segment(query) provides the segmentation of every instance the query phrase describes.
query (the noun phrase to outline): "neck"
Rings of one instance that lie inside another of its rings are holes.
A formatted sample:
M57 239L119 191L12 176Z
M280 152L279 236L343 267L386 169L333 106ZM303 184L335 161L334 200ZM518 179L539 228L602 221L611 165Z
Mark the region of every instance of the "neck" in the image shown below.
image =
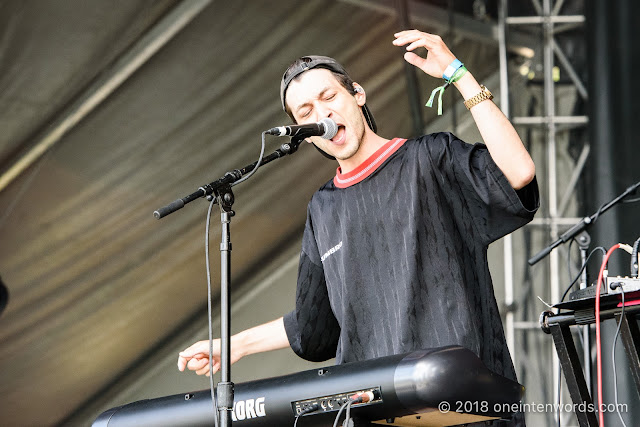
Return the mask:
M354 155L347 159L342 160L338 160L340 167L342 173L348 173L356 168L372 155L389 140L381 137L373 132L372 130L365 126L365 133L358 150Z

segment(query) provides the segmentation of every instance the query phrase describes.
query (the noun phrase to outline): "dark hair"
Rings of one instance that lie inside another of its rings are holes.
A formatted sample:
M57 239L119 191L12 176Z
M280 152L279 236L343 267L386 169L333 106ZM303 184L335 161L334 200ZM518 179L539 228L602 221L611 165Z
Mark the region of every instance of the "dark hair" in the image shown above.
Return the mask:
M348 75L336 72L335 71L321 65L314 67L313 69L323 68L329 70L339 83L353 96L357 93L353 85L354 82ZM312 59L308 57L302 57L294 61L287 69L284 74L283 79L285 79L293 72L299 69L303 63L307 63L312 61ZM294 123L297 123L289 107L285 104L286 109L285 110ZM294 81L298 80L302 74L300 74L292 79Z

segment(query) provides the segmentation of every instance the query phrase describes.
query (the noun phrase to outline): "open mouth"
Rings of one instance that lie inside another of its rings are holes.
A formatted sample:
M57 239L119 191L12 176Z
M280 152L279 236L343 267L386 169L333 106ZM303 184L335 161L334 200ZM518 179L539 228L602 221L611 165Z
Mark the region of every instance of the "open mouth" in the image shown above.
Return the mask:
M339 144L343 142L344 142L346 132L345 127L344 125L338 125L338 130L336 134L331 140L332 143Z

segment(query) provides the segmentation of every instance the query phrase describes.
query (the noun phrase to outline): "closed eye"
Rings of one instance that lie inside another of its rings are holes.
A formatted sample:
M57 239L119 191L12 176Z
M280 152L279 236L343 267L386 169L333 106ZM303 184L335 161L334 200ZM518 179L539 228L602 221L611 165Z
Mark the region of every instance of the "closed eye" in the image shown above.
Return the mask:
M307 109L301 112L300 113L301 118L305 118L309 116L311 112L311 109Z

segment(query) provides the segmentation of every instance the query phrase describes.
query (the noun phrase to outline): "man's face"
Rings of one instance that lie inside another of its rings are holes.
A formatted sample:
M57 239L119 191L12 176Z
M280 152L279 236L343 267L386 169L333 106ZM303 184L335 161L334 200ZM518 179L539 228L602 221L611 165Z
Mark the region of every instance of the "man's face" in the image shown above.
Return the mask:
M324 118L329 117L338 124L338 132L330 141L319 137L313 137L309 138L313 143L325 152L339 160L345 160L351 158L358 150L365 132L365 124L361 109L365 102L365 93L357 93L355 97L346 90L329 70L323 69L313 69L303 73L296 79L291 82L286 93L286 102L297 123L301 124L318 122Z

